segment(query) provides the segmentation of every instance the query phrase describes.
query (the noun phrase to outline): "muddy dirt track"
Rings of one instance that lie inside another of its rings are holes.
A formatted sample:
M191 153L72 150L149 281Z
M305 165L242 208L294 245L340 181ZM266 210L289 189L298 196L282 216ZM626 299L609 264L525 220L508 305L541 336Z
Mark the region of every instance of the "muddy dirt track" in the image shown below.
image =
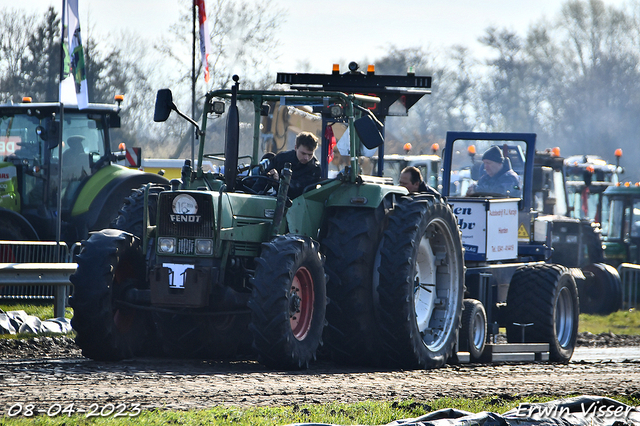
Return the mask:
M564 396L576 394L607 395L640 395L640 362L573 362L567 365L549 364L457 365L429 371L391 371L341 367L327 362L321 362L302 372L280 372L269 370L252 361L222 362L146 358L114 363L97 362L83 358L71 340L41 338L34 341L6 343L0 349L0 417L29 403L43 413L73 404L73 410L102 410L120 407L125 414L139 405L141 409L180 409L203 408L221 405L248 406L341 402L348 403L366 400L402 400L410 398L423 401L444 397L473 397L496 396L506 399L513 395L545 395ZM8 354L11 345L15 346L14 351ZM27 353L32 357L16 357Z

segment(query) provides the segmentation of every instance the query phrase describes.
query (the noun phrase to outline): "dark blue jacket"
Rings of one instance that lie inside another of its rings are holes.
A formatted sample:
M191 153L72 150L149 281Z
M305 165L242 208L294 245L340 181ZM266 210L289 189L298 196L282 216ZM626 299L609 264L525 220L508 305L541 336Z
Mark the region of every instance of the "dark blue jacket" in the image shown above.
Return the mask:
M318 160L314 156L307 164L302 164L297 158L295 150L291 150L278 153L270 162L269 167L265 170L267 172L275 168L281 177L282 175L282 170L287 162L291 164L292 176L288 193L289 198L293 199L301 195L306 187L320 181L321 177L321 168Z
M512 170L508 161L505 161L502 169L495 175L491 178L488 174L484 174L478 181L475 192L483 192L500 194L509 197L519 198L522 195L520 181L518 175Z

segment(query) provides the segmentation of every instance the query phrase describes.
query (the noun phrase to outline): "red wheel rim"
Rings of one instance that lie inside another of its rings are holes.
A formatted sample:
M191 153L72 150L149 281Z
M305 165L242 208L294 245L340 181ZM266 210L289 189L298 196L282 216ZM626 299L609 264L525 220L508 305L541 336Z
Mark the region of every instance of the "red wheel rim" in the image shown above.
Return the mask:
M292 282L289 294L289 313L291 329L295 338L300 341L306 337L310 328L313 316L314 302L314 285L312 276L307 268L302 267L297 270Z

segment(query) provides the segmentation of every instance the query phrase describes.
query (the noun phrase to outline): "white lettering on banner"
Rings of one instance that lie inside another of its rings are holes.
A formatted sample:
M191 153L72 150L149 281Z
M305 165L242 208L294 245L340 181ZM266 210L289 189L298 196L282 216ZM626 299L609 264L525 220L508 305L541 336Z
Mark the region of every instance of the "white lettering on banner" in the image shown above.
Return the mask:
M0 155L10 155L15 153L16 147L15 142L11 141L0 141Z

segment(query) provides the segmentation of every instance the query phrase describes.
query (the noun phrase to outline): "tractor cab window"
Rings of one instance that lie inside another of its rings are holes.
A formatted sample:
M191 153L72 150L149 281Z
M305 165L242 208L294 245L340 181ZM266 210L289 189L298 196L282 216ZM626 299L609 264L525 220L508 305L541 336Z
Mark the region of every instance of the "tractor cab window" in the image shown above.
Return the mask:
M20 160L33 161L40 158L42 141L39 135L38 128L41 124L41 120L35 117L22 114L6 116L0 117L0 155L3 161L14 159Z
M50 127L51 117L46 115L40 117L23 113L0 116L0 166L7 177L12 177L11 185L5 184L2 192L20 191L20 201L23 207L41 206L44 200L45 172L43 159L46 148L47 131ZM21 187L17 185L18 180L22 182Z
M92 166L106 155L104 139L104 128L100 117L95 117L91 114L81 113L65 113L63 128L62 145L62 177L63 183L62 198L63 210L72 208L71 204L81 187L82 182L92 174ZM50 149L51 162L54 172L60 163L58 146Z
M630 229L630 236L634 238L640 237L640 200L634 200L633 206L631 214Z
M522 189L526 158L526 143L517 141L498 141L464 140L460 139L454 142L451 161L451 170L449 190L449 196L469 197L474 196L494 196L518 198L522 196Z
M611 202L609 212L609 219L606 227L603 228L603 233L612 239L617 240L621 239L623 235L624 207L624 201L621 199L612 199Z

